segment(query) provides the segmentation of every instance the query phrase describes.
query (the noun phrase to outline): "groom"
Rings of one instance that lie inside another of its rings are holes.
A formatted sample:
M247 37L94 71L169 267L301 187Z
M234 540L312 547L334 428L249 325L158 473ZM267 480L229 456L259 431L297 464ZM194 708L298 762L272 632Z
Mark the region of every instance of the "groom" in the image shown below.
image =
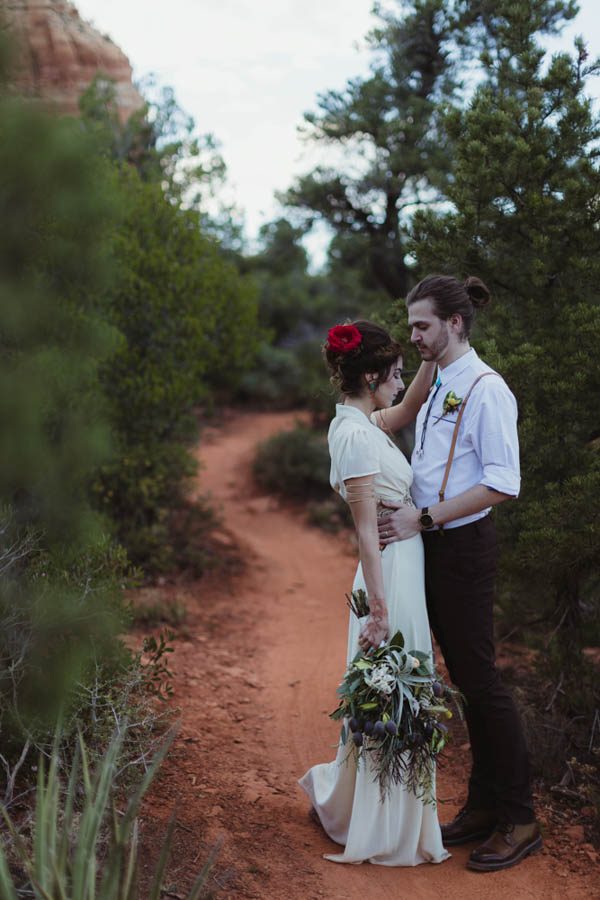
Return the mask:
M463 284L453 277L436 275L425 278L408 294L407 302L411 339L424 361L436 361L439 375L417 418L415 449L412 456L414 479L412 492L417 508L402 506L380 523L380 538L382 545L422 533L425 551L425 575L429 619L451 677L465 697L465 711L473 759L466 804L452 823L442 826L443 843L450 846L486 838L471 854L467 867L488 872L513 866L543 845L531 798L528 753L517 710L496 669L493 633L493 610L496 563L496 538L489 510L499 503L518 496L520 484L516 401L501 377L481 361L468 342L475 309L489 302L489 291L479 279L470 278ZM451 447L459 414L460 420L453 453Z

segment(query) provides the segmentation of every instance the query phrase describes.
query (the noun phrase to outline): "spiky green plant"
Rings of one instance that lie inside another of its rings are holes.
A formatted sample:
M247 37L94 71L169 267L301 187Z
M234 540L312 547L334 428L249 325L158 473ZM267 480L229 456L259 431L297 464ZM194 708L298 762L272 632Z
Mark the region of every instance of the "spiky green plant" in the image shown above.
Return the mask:
M25 842L5 808L1 811L13 843L15 855L26 873L36 900L134 900L138 899L137 876L139 844L138 816L142 800L170 746L173 737L168 737L159 749L138 788L129 799L124 813L119 812L112 797L112 786L123 738L118 734L113 737L105 755L94 773L90 772L87 752L81 737L64 792L59 774L59 741L55 743L47 771L43 756L39 766L32 843ZM158 900L175 827L174 816L167 830L163 847L149 891L148 900ZM0 845L0 895L3 900L17 900L18 894L4 849ZM215 856L213 850L187 896L187 900L196 900L200 897ZM77 802L77 795L83 789L83 802Z

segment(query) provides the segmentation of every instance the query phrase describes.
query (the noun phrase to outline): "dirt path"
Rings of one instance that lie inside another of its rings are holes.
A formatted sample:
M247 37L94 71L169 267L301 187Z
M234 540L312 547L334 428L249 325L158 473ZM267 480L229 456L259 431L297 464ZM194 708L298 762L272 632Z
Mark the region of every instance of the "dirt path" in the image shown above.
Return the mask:
M469 848L457 848L447 863L408 869L337 865L321 858L336 847L307 817L308 803L295 781L311 764L333 758L339 728L326 717L335 704L335 688L344 669L347 618L343 592L350 588L356 561L347 537L332 537L306 525L301 517L256 491L249 473L255 445L267 436L292 425L294 417L288 414L236 415L221 428L204 432L200 456L203 467L198 490L210 492L224 519L223 543L233 542L246 563L243 571L230 577L210 576L186 597L189 613L184 627L179 629L174 660L176 699L182 714L181 730L146 809L144 831L150 857L154 856L173 806L177 806L179 823L167 897L181 897L216 840L223 842L210 884L213 896L310 900L314 898L361 898L375 891L379 898L410 898L414 900L473 898L591 898L599 895L593 849L586 844L576 846L550 829L551 854L548 849L513 870L481 875L464 869ZM438 776L441 819L449 819L462 802L468 751L465 736L459 731L449 761Z

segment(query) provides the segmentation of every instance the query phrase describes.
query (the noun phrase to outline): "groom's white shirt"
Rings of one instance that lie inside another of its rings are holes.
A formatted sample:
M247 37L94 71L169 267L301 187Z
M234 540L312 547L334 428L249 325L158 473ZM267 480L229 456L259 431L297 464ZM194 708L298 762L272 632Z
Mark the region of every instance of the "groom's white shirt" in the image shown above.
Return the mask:
M444 497L450 499L479 484L514 497L518 496L520 488L519 451L517 429L517 405L513 395L501 377L496 373L479 381L469 399L460 426L453 463ZM443 415L444 400L450 390L463 399L479 374L494 371L480 359L474 350L470 349L467 353L442 370L438 370L438 378L441 383L430 409L424 437L423 430L431 399L436 389L435 384L417 417L415 448L411 457L414 479L411 492L417 508L429 507L437 503L447 461L457 412ZM462 526L483 517L489 513L491 506L475 514L446 523L445 528Z

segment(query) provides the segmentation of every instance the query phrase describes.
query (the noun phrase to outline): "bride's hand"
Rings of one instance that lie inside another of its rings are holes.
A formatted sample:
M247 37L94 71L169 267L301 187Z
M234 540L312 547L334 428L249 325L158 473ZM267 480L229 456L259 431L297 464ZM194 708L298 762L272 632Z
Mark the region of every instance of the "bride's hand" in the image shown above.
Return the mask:
M361 631L358 642L361 650L366 651L372 647L377 648L384 641L386 641L389 635L389 628L387 612L385 601L380 598L369 598L370 613Z

